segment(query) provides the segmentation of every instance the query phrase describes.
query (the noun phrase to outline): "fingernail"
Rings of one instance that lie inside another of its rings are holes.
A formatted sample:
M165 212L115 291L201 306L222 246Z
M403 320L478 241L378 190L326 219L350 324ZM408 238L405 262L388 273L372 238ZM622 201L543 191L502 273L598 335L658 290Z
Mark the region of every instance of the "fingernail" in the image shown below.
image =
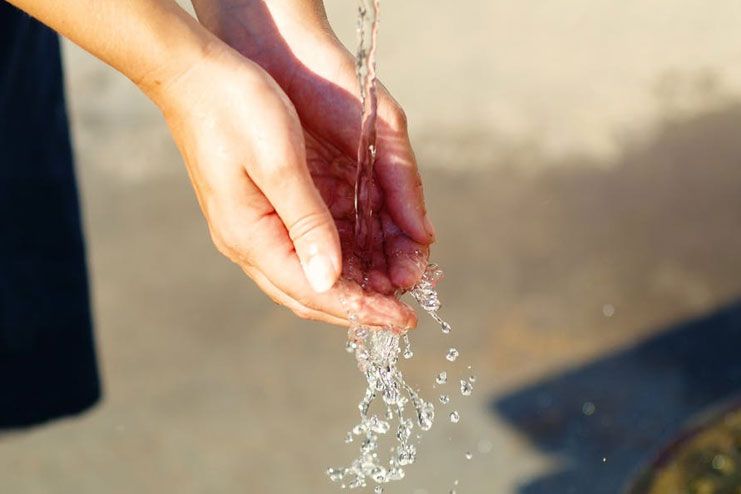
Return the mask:
M425 229L428 234L432 239L433 241L436 237L436 234L435 229L432 223L427 215L425 215L424 220L424 225Z
M322 293L327 291L333 286L337 276L337 271L329 256L319 253L310 257L306 263L303 263L303 269L308 280L313 289L318 293Z

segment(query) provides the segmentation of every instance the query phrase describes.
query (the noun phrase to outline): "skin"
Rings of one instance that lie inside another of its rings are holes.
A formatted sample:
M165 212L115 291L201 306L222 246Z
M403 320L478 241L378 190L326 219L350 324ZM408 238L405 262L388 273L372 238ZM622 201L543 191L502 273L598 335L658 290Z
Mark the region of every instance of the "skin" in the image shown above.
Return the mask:
M409 328L417 324L414 312L393 295L417 282L422 273L435 232L426 216L421 185L402 110L383 87L380 91L377 165L372 193L375 214L373 244L367 259L360 259L353 243L355 159L359 133L360 107L352 57L341 45L329 27L321 2L303 0L245 1L195 0L195 6L201 25L170 0L128 0L124 2L92 0L10 0L15 4L129 77L160 108L183 157L212 238L218 250L240 266L276 303L286 306L301 317L347 326L349 308L364 324ZM368 280L367 291L357 286L365 274Z

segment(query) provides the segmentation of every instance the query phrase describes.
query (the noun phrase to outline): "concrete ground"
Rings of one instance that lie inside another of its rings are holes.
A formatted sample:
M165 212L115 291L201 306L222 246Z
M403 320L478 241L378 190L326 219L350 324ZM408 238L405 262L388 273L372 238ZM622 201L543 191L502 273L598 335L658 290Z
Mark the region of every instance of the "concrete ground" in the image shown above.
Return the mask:
M741 33L741 6L733 1L658 0L545 2L537 0L456 2L384 2L379 63L383 79L407 110L439 239L433 257L448 273L440 292L455 333L446 338L427 322L412 336L416 357L404 365L410 380L432 398L433 375L444 367L456 377L472 365L478 377L474 396L456 400L463 419L455 426L438 419L407 479L386 489L386 493L447 493L457 479L459 493L534 494L613 494L691 418L741 393ZM363 382L344 349L344 332L297 319L272 304L211 245L180 160L158 113L127 81L69 44L65 49L73 125L85 211L105 400L85 416L0 437L0 492L17 494L56 493L335 493L323 471L352 455L341 439L354 420ZM354 2L328 1L332 19L344 39L353 42ZM462 354L456 366L447 365L442 355L452 340Z

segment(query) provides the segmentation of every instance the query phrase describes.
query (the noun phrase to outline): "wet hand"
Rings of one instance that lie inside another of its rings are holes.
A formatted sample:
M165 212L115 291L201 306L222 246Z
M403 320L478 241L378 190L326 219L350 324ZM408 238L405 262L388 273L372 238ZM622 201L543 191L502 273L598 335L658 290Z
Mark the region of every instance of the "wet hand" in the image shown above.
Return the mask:
M215 47L205 59L162 87L156 101L162 110L184 159L200 205L216 247L238 265L276 302L289 308L302 317L342 325L348 325L346 310L340 300L343 288L335 284L342 270L342 250L335 220L347 213L344 185L349 186L349 162L336 160L329 146L304 131L291 101L266 72L231 49ZM370 324L409 327L416 321L412 310L392 297L350 289L343 294L349 304L357 308L360 319Z
M354 217L354 190L361 112L354 58L339 42L329 27L319 1L291 0L229 2L228 9L216 0L196 0L194 4L202 22L233 47L268 71L283 89L297 110L304 131L308 166L316 184L338 227L344 261L344 276L362 283L364 275L368 276L367 284L374 292L391 296L394 291L411 287L422 275L434 236L433 227L426 215L421 181L409 139L404 112L384 87L379 86L379 110L375 183L371 191L376 214L372 249L367 259L360 259L353 243Z

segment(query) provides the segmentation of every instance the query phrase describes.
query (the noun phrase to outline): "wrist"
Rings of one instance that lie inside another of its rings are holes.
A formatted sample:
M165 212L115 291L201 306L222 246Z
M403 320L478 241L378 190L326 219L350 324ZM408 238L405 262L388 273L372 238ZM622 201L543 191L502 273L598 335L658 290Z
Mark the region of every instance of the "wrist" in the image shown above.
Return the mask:
M223 43L188 14L183 12L187 18L180 17L159 31L150 48L149 63L132 73L127 75L157 106L162 107L170 97L169 93L179 80L185 77L191 72L215 57L218 52L226 48Z

